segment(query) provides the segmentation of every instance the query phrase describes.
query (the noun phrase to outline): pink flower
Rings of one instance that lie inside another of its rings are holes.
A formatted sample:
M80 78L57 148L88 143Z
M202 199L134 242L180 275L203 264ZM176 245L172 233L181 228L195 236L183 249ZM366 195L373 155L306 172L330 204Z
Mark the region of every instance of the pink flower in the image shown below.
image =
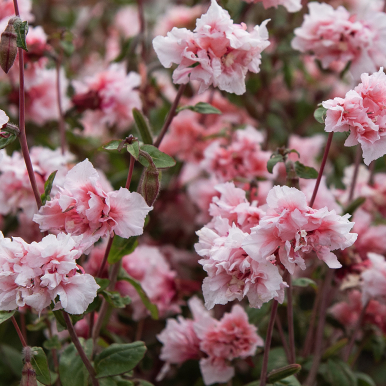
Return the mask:
M113 26L119 30L125 38L128 38L137 35L140 31L140 27L139 16L137 6L133 5L129 5L127 6L121 7L115 16Z
M22 20L25 20L29 22L33 22L34 21L34 17L32 13L31 14L32 8L32 1L30 0L18 0L18 5L20 13ZM0 5L0 20L14 16L15 16L15 11L14 7L13 0L1 0Z
M290 12L297 12L302 9L301 0L243 0L249 3L253 3L262 2L265 9L272 7L273 7L277 8L278 4L283 6Z
M386 52L386 47L384 42L386 30L385 28L386 16L381 12L372 12L370 17L365 20L360 20L356 21L344 7L340 6L335 10L330 4L311 2L309 5L309 15L305 15L304 22L300 28L295 29L295 37L292 42L292 47L302 52L312 52L322 63L323 68L328 68L336 62L342 63L342 67L351 61L350 71L353 73L354 78L358 79L361 73L376 71L379 66L384 63Z
M3 158L0 164L0 213L4 215L11 213L16 214L19 208L23 210L28 219L32 219L33 215L37 209L36 203L22 155L18 152L13 152L12 156L8 156L4 150L2 152ZM30 150L30 156L38 187L40 193L44 193L44 184L51 173L57 170L52 193L55 194L57 190L57 185L61 185L68 170L68 163L73 159L73 155L69 153L62 155L60 149L53 150L41 147L32 147Z
M317 156L321 153L323 145L325 141L325 136L321 134L319 134L309 137L301 137L297 135L290 135L289 141L288 148L297 150L300 154L300 158L296 153L289 153L289 159L296 161L298 160L306 166L310 166L315 168L318 167L318 163L316 161Z
M148 207L142 196L135 192L129 192L125 187L117 191L107 192L103 189L101 178L88 159L77 165L67 173L64 183L55 197L39 210L39 214L34 215L34 221L39 224L42 231L52 230L63 231L76 235L83 235L82 247L87 250L101 237L116 234L124 238L143 234L144 219L152 207Z
M252 229L251 235L244 241L242 247L253 259L258 260L268 258L279 249L278 254L281 262L292 275L297 264L302 269L306 269L304 255L312 251L331 268L338 268L342 266L331 251L338 249L344 249L352 245L357 238L357 234L349 233L354 224L348 221L349 215L341 216L337 215L334 210L328 211L327 207L317 210L308 207L305 194L294 188L275 186L268 195L267 202L268 207L267 214L260 221L259 225Z
M75 83L76 93L72 100L76 107L82 111L87 110L85 117L81 121L84 126L84 131L86 135L94 134L100 137L104 136L108 128L115 125L121 132L127 129L133 121L132 112L133 108L141 109L141 102L139 93L136 89L140 84L140 76L134 72L127 73L124 64L111 64L107 69L99 72L92 76L86 77L81 81Z
M233 139L228 146L224 145L222 141L216 140L205 149L204 154L204 158L201 164L202 169L212 173L221 181L227 181L239 178L251 179L261 177L268 177L270 176L267 170L267 163L270 158L271 153L266 151L261 150L260 144L264 141L262 134L252 127L248 126L243 130L238 130L233 134Z
M157 247L143 245L138 247L132 254L125 256L122 260L122 266L127 272L131 276L140 282L142 287L148 296L151 302L157 305L161 317L165 317L167 314L180 312L180 308L177 300L176 281L175 283L176 272L171 269L170 266L163 255ZM136 291L128 282L118 282L118 289L122 294L131 296L134 313L133 314L134 320L139 320L147 316L148 312Z
M40 313L43 309L47 307L59 297L59 302L55 304L56 309L62 308L67 312L73 314L82 314L96 296L99 287L91 275L78 273L78 267L76 260L83 252L79 247L79 242L81 238L61 233L56 236L51 234L43 238L41 242L29 244L18 238L7 239L0 235L0 274L2 278L0 288L0 310L10 310L27 305L33 308Z
M386 114L385 110L386 100L386 77L382 67L379 71L371 75L366 74L362 74L361 78L362 82L355 89L348 92L344 99L337 98L323 102L323 107L327 108L326 125L325 130L328 132L341 132L350 131L350 136L346 139L345 146L361 145L365 164L369 165L370 162L386 154Z
M8 123L9 119L9 118L4 111L0 109L0 128L1 128L6 124Z
M266 25L268 21L263 22L261 26L256 26L250 34L245 24L233 24L229 14L217 4L216 0L212 0L211 5L207 13L197 20L196 29L192 32L184 28L173 28L166 37L158 36L153 40L154 48L162 65L167 68L171 67L173 63L179 64L173 75L173 81L177 84L185 84L192 80L200 81L199 93L203 92L211 85L225 91L240 95L245 93L245 77L248 70L255 73L259 72L259 68L261 60L261 52L269 45Z
M368 253L368 257L370 261L370 267L361 273L362 287L362 304L365 305L368 301L372 300L377 300L383 303L386 303L386 262L384 256L373 253Z
M283 281L277 267L265 259L252 260L242 248L243 241L249 236L234 224L230 225L227 219L216 217L209 225L198 231L199 241L195 246L196 253L205 258L199 261L208 275L203 281L203 291L206 308L211 309L216 304L223 304L236 299L240 301L246 296L250 302L250 306L260 308L262 304L274 298L281 302L284 298L284 289L286 285Z

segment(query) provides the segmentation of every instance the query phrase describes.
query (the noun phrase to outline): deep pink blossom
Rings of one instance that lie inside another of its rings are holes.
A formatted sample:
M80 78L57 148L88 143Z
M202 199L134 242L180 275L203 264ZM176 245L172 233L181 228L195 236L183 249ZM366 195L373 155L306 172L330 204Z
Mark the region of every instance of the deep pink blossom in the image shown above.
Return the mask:
M148 206L142 196L135 192L130 192L125 188L115 191L106 192L103 188L101 178L90 162L87 159L77 165L67 173L64 183L52 200L47 202L34 217L34 221L38 223L42 231L52 230L63 231L76 235L83 235L82 246L86 250L102 237L114 234L126 238L142 234L145 217L152 208Z
M91 275L78 273L79 268L76 262L83 252L79 247L79 243L82 236L75 237L61 233L56 236L51 234L45 237L38 243L27 244L20 238L9 239L0 234L0 274L2 278L0 286L0 310L11 310L28 305L40 313L43 309L47 307L59 297L59 302L55 304L55 309L63 308L67 312L73 314L82 314L95 297L99 287Z
M266 8L275 7L277 8L279 4L280 5L284 6L289 12L297 12L302 8L301 1L302 0L243 0L249 3L253 3L262 2L265 9Z
M336 256L331 251L338 249L344 249L350 246L355 242L357 235L350 232L354 224L348 221L349 215L340 216L336 214L334 210L330 211L326 208L316 210L308 207L305 194L294 188L275 186L268 195L267 202L268 207L267 214L260 221L259 225L252 229L251 235L243 243L243 249L254 259L258 261L262 258L268 258L277 251L281 262L292 275L296 265L303 269L307 268L303 256L312 251L331 268L337 268L342 267Z
M153 40L153 46L163 67L170 68L174 62L179 65L173 74L173 82L179 84L185 84L192 80L200 81L200 93L206 90L211 85L225 91L238 94L245 94L245 76L248 71L256 73L260 71L261 53L269 44L266 26L268 21L264 21L260 27L256 26L250 34L245 24L234 24L228 12L223 9L217 4L216 0L212 0L211 5L207 13L197 20L196 29L192 32L184 28L173 28L166 37L158 36Z

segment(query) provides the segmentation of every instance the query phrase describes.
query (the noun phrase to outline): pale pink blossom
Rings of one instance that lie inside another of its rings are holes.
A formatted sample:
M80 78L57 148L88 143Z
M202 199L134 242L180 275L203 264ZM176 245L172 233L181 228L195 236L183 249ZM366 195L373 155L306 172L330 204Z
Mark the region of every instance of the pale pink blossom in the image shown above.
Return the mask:
M143 245L137 247L133 253L122 258L122 267L132 277L139 282L152 303L156 304L161 317L165 317L169 314L181 312L177 297L176 284L175 280L176 276L176 272L172 270L162 253L155 247ZM132 300L133 316L133 320L139 320L147 316L148 312L136 291L128 282L119 282L117 286L120 292L125 295L129 295Z
M318 166L317 158L320 154L323 148L323 145L325 141L325 136L321 134L319 134L309 137L301 137L297 135L291 135L289 138L288 148L297 150L300 154L300 158L296 153L290 153L288 158L294 161L298 161L307 166L317 168Z
M0 109L0 128L1 128L8 123L9 119L9 118L4 111Z
M18 209L22 209L28 219L32 219L33 215L37 210L37 207L31 185L22 155L18 151L13 152L12 156L8 156L4 150L1 151L3 158L0 167L0 213L4 215L12 213L16 214ZM73 155L67 152L62 156L60 149L53 150L41 147L32 147L30 150L30 155L38 189L41 194L44 192L44 183L53 171L57 171L52 190L53 194L57 192L57 185L61 185L64 181L64 177L69 169L68 163L73 159Z
M319 259L324 261L331 268L338 268L342 265L331 251L338 249L344 249L350 246L355 242L358 235L350 232L354 224L348 221L350 215L338 216L334 210L330 211L325 207L317 210L309 207L304 193L294 188L275 186L267 196L267 214L260 220L259 225L252 229L251 235L244 241L242 247L252 258L258 260L268 258L274 253L278 252L279 259L286 269L293 275L295 266L299 266L303 271L306 267L303 255L315 251Z
M198 231L199 241L195 246L196 252L204 258L199 261L208 275L203 281L203 291L206 308L211 309L216 304L224 304L236 299L240 301L247 296L251 307L260 308L264 302L275 299L282 303L284 296L284 289L286 285L283 281L277 267L265 259L255 260L251 259L246 252L242 249L242 245L248 234L239 229L235 224L231 226L226 218L216 217L205 227Z
M142 234L145 217L152 208L148 206L142 196L135 192L130 192L125 188L115 191L106 192L102 187L103 180L87 159L77 165L67 173L64 183L52 200L47 202L34 217L34 221L38 223L42 231L54 230L67 232L76 235L83 235L82 247L87 250L101 237L108 236L114 233L121 237L126 238Z
M21 238L7 239L0 235L0 276L2 277L0 291L0 310L11 310L28 305L40 313L59 297L59 301L55 304L55 309L63 308L67 312L73 314L82 314L96 296L99 287L91 275L78 273L80 269L75 261L83 252L79 247L81 236L77 237L61 233L56 236L51 234L45 237L38 243L27 244Z
M353 146L357 144L361 145L365 164L369 165L370 162L386 154L386 114L385 110L386 100L386 77L382 67L379 71L370 75L366 73L362 74L361 78L362 82L355 89L348 92L344 98L336 98L323 102L323 107L327 108L326 125L325 130L328 132L343 132L350 131L350 134L345 143L346 146Z
M249 3L253 3L262 2L265 9L273 7L277 8L279 4L280 5L284 6L289 12L296 12L300 11L302 7L301 0L243 0Z
M74 83L76 92L72 101L77 108L82 111L87 110L85 116L81 121L84 127L84 135L95 135L101 137L105 136L109 128L114 126L121 132L128 129L133 122L132 111L133 108L141 109L142 106L139 93L137 89L141 82L139 74L132 72L127 74L124 63L119 64L115 63L110 65L107 69L100 71L93 75L87 76L82 80Z
M18 0L18 5L21 19L30 22L34 22L34 17L32 13L32 0ZM13 0L0 0L0 20L9 18L15 16L15 12Z
M128 38L139 34L140 30L140 24L138 10L137 6L133 5L126 5L128 6L121 7L115 16L113 24L114 28L118 29L121 34L126 38Z
M264 21L260 27L256 26L250 34L245 24L234 24L228 12L220 7L215 0L212 0L211 5L207 13L197 20L196 29L192 32L184 28L173 28L166 37L158 36L153 40L154 48L162 65L167 68L171 67L173 63L179 64L173 75L173 81L177 84L185 84L192 80L198 80L200 85L199 93L203 92L211 85L225 91L240 95L245 93L245 76L248 71L256 73L260 71L261 53L269 44L266 26L268 20Z
M384 256L374 253L368 253L368 258L370 262L370 267L361 273L362 293L362 304L365 305L368 301L372 300L376 300L382 303L386 303L386 261Z
M323 3L312 2L308 4L309 10L309 14L305 16L303 24L300 28L295 29L295 37L292 42L292 47L302 52L312 52L316 58L321 61L323 68L328 68L336 62L341 63L343 67L351 60L350 70L356 80L362 72L374 72L383 64L386 57L386 46L384 41L386 32L386 15L382 12L373 12L364 20L356 20L356 17L351 15L344 7L340 6L335 10L331 5Z

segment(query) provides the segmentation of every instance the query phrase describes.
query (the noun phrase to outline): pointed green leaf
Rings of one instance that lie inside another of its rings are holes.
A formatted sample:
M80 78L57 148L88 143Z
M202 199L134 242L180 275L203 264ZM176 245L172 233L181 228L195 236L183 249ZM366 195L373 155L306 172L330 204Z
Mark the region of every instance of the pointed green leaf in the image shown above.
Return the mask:
M135 122L142 139L143 143L148 144L152 144L153 142L151 131L144 117L140 111L138 109L134 108L132 111Z
M10 144L16 140L17 136L13 134L10 134L9 136L5 138L6 137L0 137L0 149L3 149Z
M137 281L133 278L122 268L121 269L118 276L118 280L122 280L126 281L132 285L135 289L140 297L142 301L145 306L149 311L153 319L158 319L158 310L156 306L152 303L145 292L142 288L139 282Z
M175 166L176 162L172 157L162 152L157 148L154 146L145 144L140 147L140 149L148 154L149 154L153 161L155 166L158 168L169 168ZM146 158L141 155L139 157L139 161L143 166L147 167L151 166L149 162Z
M50 201L50 196L54 180L55 177L57 173L57 169L56 171L52 172L47 179L44 186L44 193L41 195L42 205L45 205L47 201Z
M348 213L352 215L353 215L356 210L366 201L366 198L364 197L359 197L352 201L344 210L343 208L343 213Z
M58 350L61 349L61 344L57 335L55 335L51 337L53 338L47 339L48 340L44 341L43 346L46 350L50 350L54 349Z
M108 303L115 308L124 308L129 304L131 303L131 300L129 296L121 296L119 292L115 291L102 291L101 293Z
M35 371L37 380L43 384L46 385L51 385L52 382L50 370L48 366L47 358L45 353L41 347L32 347L31 349L33 353L33 355L31 359L31 364L33 367Z
M135 160L138 160L139 156L139 142L137 141L135 141L131 144L127 144L127 151L133 156Z
M95 280L100 287L97 291L97 293L100 293L105 290L109 286L110 282L110 280L108 279L95 278Z
M267 375L267 381L270 383L274 383L282 380L283 379L288 377L297 373L301 370L301 365L297 364L291 364L272 371Z
M134 251L138 244L137 236L133 236L127 239L119 237L120 236L115 235L114 239L108 258L108 263L111 264L117 263L123 257L130 254Z
M113 344L111 345L96 356L94 362L96 373L96 377L99 378L107 377L125 373L133 369L141 360L143 358L146 351L146 345L142 342L139 341L127 344Z
M14 27L17 35L17 39L16 42L18 47L28 52L27 46L26 43L26 37L28 33L28 22L19 20L14 22Z
M122 141L123 140L113 140L102 146L105 150L118 150L119 147Z
M328 348L327 348L322 357L322 360L325 360L329 358L339 352L342 348L346 346L348 342L348 340L347 338L343 338Z
M314 168L310 167L304 165L298 161L297 161L293 164L295 164L295 169L296 173L300 178L309 179L315 179L318 177L318 173Z
M292 285L294 286L301 287L305 287L310 286L314 289L317 290L317 285L315 281L311 279L307 278L297 278L292 281Z
M314 117L319 123L324 124L325 122L327 111L327 109L322 106L321 106L317 108L314 113Z
M15 313L15 310L11 311L0 311L0 324L6 321L12 317Z
M275 154L268 160L267 165L267 171L268 169L269 173L273 173L273 169L276 164L280 162L284 162L284 159L282 155L280 154Z
M357 386L376 386L376 384L372 378L366 374L362 373L355 373L355 374L357 381Z
M181 111L189 109L189 110L202 114L222 114L221 110L218 109L211 105L211 104L203 102L198 102L196 105L192 106L184 106L177 109L177 113Z

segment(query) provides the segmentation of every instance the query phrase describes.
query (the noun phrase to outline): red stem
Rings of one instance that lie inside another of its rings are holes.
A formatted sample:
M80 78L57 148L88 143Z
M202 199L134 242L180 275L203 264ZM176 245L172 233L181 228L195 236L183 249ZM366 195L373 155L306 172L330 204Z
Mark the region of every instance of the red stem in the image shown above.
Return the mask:
M355 160L355 165L351 183L349 196L348 200L348 204L351 204L352 201L354 196L355 188L357 180L358 174L361 158L362 151L360 146L357 146Z
M278 331L281 338L284 350L285 351L288 363L291 363L290 358L290 354L288 346L285 335L283 329L282 324L278 313L276 316L276 320L275 320Z
M314 190L312 196L309 206L312 207L315 201L316 197L319 187L321 179L322 178L327 159L328 155L331 145L333 137L334 132L330 132L328 138L325 148L325 149L320 169L318 175Z
M57 60L56 65L56 83L57 101L59 116L59 121L58 121L60 136L60 142L62 155L65 155L66 145L65 123L64 116L62 106L61 96L60 77L61 58L61 54L60 54Z
M271 314L265 343L263 360L261 373L260 380L260 386L266 386L267 379L268 361L269 354L271 343L274 324L275 322L278 305L278 301L274 300L272 304Z
M288 274L287 278L286 280L289 286L287 290L287 310L288 324L289 342L290 364L295 364L296 362L295 345L294 335L293 314L293 308L292 285L292 279L291 274Z
M11 319L15 328L20 340L23 347L27 347L28 346L26 341L22 333L14 316L13 315Z

